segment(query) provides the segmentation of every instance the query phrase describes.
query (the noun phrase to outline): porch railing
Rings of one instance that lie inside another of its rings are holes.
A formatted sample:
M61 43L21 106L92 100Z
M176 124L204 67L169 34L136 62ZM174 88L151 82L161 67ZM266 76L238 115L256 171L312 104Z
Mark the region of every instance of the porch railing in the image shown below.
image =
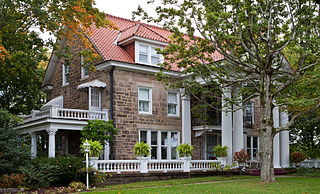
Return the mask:
M58 118L67 119L86 120L92 120L96 119L108 121L108 110L100 111L81 110L79 109L70 109L54 107L50 107L50 108L42 110L38 110L32 111L33 112L29 115L23 117L25 123L28 122L44 118Z
M152 160L148 159L146 160L91 160L90 162L92 167L101 172L114 172L118 173L125 172L138 172L142 173L155 172L155 171L159 172L180 171L184 172L197 171L203 171L212 170L211 163L221 164L225 165L226 161L222 160L192 160L188 159L176 160Z

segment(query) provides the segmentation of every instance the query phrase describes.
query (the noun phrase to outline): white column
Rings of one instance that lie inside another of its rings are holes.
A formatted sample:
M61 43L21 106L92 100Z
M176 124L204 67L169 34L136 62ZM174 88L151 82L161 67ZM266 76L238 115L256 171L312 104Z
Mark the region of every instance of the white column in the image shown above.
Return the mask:
M186 95L184 91L181 92L182 98L181 96L182 102L182 143L187 143L191 144L191 120L190 103L190 97L187 95Z
M110 152L109 142L105 141L105 145L104 148L105 146L104 151L104 160L109 160L109 156Z
M243 114L242 103L240 103L237 105L235 104L233 105L235 112L233 112L233 152L239 152L240 150L244 148L243 143ZM237 97L238 101L240 101L242 100L242 96L238 96L237 95L239 95L239 89L237 88L234 90L235 94Z
M157 131L157 159L160 160L161 160L161 131Z
M47 133L48 131L49 137L49 142L48 153L49 157L50 157L54 158L55 156L55 135L58 130L59 129L52 128L46 129Z
M231 92L230 88L225 88L223 89L222 104L222 146L227 146L230 148L226 151L228 152L227 163L228 164L232 164L232 122L232 112L230 112L230 107L226 107L226 99L224 98L231 98Z
M273 150L274 164L274 168L281 168L280 163L280 148L279 137L279 133L278 133L274 136L273 143ZM280 123L279 122L279 108L277 107L276 106L273 110L273 117L274 127L277 128L278 128Z
M31 137L31 158L36 158L37 156L37 136L36 132L31 132L29 133Z
M281 167L284 168L289 168L290 166L290 159L289 142L289 131L281 131L280 134L280 157ZM288 115L284 112L280 112L280 126L283 126L288 123Z

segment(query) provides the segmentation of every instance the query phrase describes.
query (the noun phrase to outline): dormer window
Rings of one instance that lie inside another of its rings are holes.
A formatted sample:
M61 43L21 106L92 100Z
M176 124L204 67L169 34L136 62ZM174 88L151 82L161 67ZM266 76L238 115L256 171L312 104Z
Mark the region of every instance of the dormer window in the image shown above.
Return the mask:
M136 49L137 47L136 54L137 52L136 61L137 63L148 64L155 65L161 62L162 56L158 54L157 53L156 49L161 47L150 46L152 45L142 44L138 43Z
M63 83L62 81L63 84L61 85L65 85L69 83L69 74L70 66L67 64L63 64L63 76L62 74L63 78Z
M88 77L89 75L89 68L88 64L84 64L84 58L81 54L81 77L82 79Z

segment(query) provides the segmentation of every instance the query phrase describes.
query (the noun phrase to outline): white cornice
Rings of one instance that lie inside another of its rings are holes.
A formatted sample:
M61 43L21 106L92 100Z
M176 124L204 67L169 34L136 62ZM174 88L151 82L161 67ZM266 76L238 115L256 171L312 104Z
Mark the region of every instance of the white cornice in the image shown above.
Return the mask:
M149 39L140 37L138 36L134 36L132 37L131 37L122 41L118 42L119 45L126 45L128 43L133 42L131 41L136 40L144 42L155 45L164 46L170 45L168 43L154 40Z

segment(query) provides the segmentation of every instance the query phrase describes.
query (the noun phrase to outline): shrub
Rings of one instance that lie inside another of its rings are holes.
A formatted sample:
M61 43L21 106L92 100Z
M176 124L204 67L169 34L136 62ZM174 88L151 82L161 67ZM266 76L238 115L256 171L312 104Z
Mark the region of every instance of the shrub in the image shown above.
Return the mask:
M188 157L193 155L193 153L194 147L191 145L187 143L183 144L181 144L175 149L179 152L179 156L182 157Z
M297 172L298 175L308 176L315 177L320 177L320 169L318 168L308 168L302 167L298 169Z
M301 152L293 152L291 155L291 161L295 163L298 163L304 160L305 159L305 155Z
M85 184L81 182L74 181L70 183L69 186L70 188L79 189L83 190L87 188L86 187Z
M80 175L79 170L85 166L81 158L78 158L74 156L61 156L56 158L38 158L33 160L31 164L20 168L21 172L25 174L25 185L31 188L31 189L40 188L51 186L66 186L73 181L80 180Z
M103 147L99 141L87 140L90 145L89 157L98 157L100 154L103 148ZM82 142L82 143L80 147L82 151L83 152L84 152L83 143L86 141Z
M137 142L134 147L133 150L136 156L141 157L146 157L150 155L150 151L151 149L149 145L149 144L142 142Z
M229 149L229 148L228 146L224 146L218 145L217 147L216 145L213 149L213 153L214 152L216 157L227 157L228 153L227 154L227 149Z
M241 151L237 152L234 153L234 160L238 162L239 163L244 163L249 160L250 156L249 155L246 151L245 149L241 149Z
M6 174L1 177L0 180L0 188L14 188L21 187L22 184L24 180L24 176L21 174L16 174L12 173L11 175Z
M118 129L114 128L114 125L111 123L114 121L110 120L108 121L98 120L89 120L87 125L81 130L81 136L82 134L81 141L85 141L87 138L88 140L90 139L94 141L104 142L106 141L111 142L113 141L113 137L112 134L117 134Z

